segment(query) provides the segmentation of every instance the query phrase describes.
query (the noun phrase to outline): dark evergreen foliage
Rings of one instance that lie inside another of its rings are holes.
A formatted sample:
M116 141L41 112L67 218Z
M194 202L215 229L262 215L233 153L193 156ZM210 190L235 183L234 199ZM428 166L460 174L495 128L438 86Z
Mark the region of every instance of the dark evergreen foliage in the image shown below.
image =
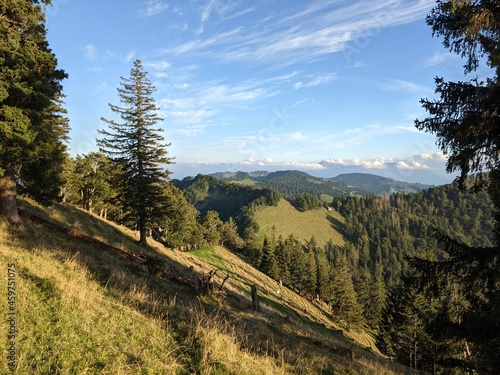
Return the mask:
M199 175L194 178L187 177L182 180L172 180L173 184L183 190L186 199L200 211L202 216L205 216L208 211L217 211L221 220L226 221L233 217L237 225L239 233L241 237L248 239L258 231L258 226L253 217L253 210L259 206L276 205L281 197L276 191L268 189L262 189L234 184L206 175Z
M309 193L302 193L297 195L295 199L291 202L299 211L304 212L310 210L318 209L324 206L323 205L322 203L318 198L313 195Z
M128 225L137 227L140 233L140 242L145 245L148 232L154 225L155 218L153 214L162 203L163 197L163 191L170 172L165 169L166 165L173 163L172 158L168 157L166 149L170 144L163 143L164 139L159 133L163 130L157 127L158 123L163 120L156 114L159 110L152 95L155 89L150 82L140 60L136 60L128 78L121 78L121 86L118 90L119 97L124 106L110 105L111 110L120 116L121 122L101 118L108 126L108 130L99 130L103 137L97 140L98 147L121 169L122 177L118 187L120 202L125 215L125 221Z
M431 250L443 254L443 248L438 249L438 241L432 236L434 228L451 236L462 239L472 246L491 246L494 241L492 227L492 203L487 193L472 194L460 190L456 184L433 188L413 194L395 194L383 197L352 197L335 199L331 204L346 218L345 235L352 245L351 253L354 267L369 270L373 276L378 268L382 273L387 287L396 284L399 274L407 269L406 257L419 255Z
M307 193L315 196L319 198L323 195L331 198L335 196L343 196L353 194L370 195L371 193L356 187L349 186L342 182L336 182L311 176L306 173L297 171L282 171L270 173L260 180L259 187L272 189L280 193L286 199L293 201L297 195Z
M29 194L41 202L47 202L58 197L61 178L62 165L66 157L66 142L69 127L62 104L62 90L61 81L67 77L66 73L57 67L57 61L46 40L45 18L41 4L50 4L50 1L18 1L0 0L0 92L0 210L3 218L13 221L19 221L15 199L16 193L16 181Z
M491 77L481 80L475 77L463 82L449 82L436 77L437 100L422 99L422 104L430 116L415 122L417 128L435 134L438 146L448 155L447 170L461 172L458 181L461 188L472 188L475 192L486 186L493 203L494 233L496 237L486 244L477 241L478 229L481 225L477 217L473 218L470 226L460 233L450 233L437 226L436 238L444 247L444 256L440 259L431 261L415 256L411 261L413 274L418 277L404 289L416 288L427 300L438 303L438 309L431 314L430 323L425 326L425 332L430 335L436 344L444 342L447 347L460 346L462 354L457 356L448 348L438 361L441 365L486 374L496 374L500 366L500 335L498 318L500 314L500 280L499 269L500 247L498 243L500 232L500 165L499 150L500 120L499 116L500 96L499 86L500 60L500 6L497 1L482 0L474 1L447 0L438 2L427 18L427 22L432 28L434 35L442 36L444 46L467 60L463 71L467 75L476 71L483 61L492 70ZM476 173L471 179L470 173Z

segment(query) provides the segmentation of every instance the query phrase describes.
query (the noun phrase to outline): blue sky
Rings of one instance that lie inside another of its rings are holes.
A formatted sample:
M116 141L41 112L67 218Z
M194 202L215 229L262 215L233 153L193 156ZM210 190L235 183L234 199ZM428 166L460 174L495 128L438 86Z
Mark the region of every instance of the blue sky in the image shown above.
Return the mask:
M174 178L216 171L300 169L315 175L331 177L348 172L366 172L406 181L438 184L453 180L444 171L445 157L437 150L434 136L415 130L414 120L426 116L419 103L421 97L433 97L434 77L442 76L446 79L462 79L462 61L444 49L440 39L432 37L430 27L425 24L425 17L436 2L429 0L333 0L329 1L267 0L136 0L132 1L114 0L53 0L53 6L47 9L48 40L62 68L70 75L63 83L72 131L70 148L73 155L87 153L96 149L97 130L105 127L100 118L113 116L107 103L120 104L117 92L121 76L128 77L134 59L141 59L156 89L155 98L165 120L162 125L170 156L175 156Z

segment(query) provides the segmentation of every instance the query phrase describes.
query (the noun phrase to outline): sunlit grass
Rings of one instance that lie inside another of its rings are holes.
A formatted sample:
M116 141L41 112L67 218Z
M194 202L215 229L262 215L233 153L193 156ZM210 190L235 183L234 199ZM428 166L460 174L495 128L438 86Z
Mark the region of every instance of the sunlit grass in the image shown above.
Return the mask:
M225 269L226 267L225 262L222 256L218 254L213 246L209 246L211 247L207 247L187 252L190 254L209 263L210 264L221 269Z
M275 227L277 236L287 237L291 234L295 235L303 242L309 241L314 236L319 245L323 245L331 239L335 244L343 244L344 242L342 235L335 227L334 222L342 223L343 219L341 215L334 211L328 211L323 208L304 212L300 212L293 207L287 200L281 199L277 206L268 206L257 210L254 217L259 225L261 235L268 235L272 232L272 228Z
M144 315L139 311L122 304L107 294L105 289L96 282L85 268L78 263L77 256L69 256L63 260L54 258L43 248L26 248L3 242L0 245L0 264L14 264L17 273L16 282L17 325L18 333L16 340L17 364L16 373L21 374L93 373L116 374L130 374L146 371L153 373L177 374L182 367L179 358L181 353L170 332L164 329L163 324L158 318ZM5 362L1 361L0 373L9 373ZM6 295L4 282L0 288L1 295Z
M198 271L223 270L230 274L226 288L228 292L227 300L208 296L199 296L190 288L150 276L139 268L91 246L26 220L24 225L16 228L0 223L0 272L6 272L7 264L15 264L17 276L18 335L16 339L17 363L15 374L280 374L361 374L368 373L379 365L371 360L351 362L335 350L351 344L345 338L332 336L328 327L331 322L324 311L284 287L279 298L272 294L278 284L260 273L235 254L222 247L210 248L184 253L166 249L160 251L172 268L188 270L194 265ZM133 251L136 244L129 231L106 222L73 207L58 205L48 209L27 203L30 208L51 221L73 227L87 235L99 235L122 244L125 251ZM258 314L251 311L248 287L256 283L260 294L265 293L268 297L262 298L263 312ZM0 323L0 337L5 338L7 326L4 318ZM6 296L6 282L0 282L0 296ZM8 373L7 363L1 360L0 373ZM5 358L5 348L0 353ZM225 276L223 271L218 278Z

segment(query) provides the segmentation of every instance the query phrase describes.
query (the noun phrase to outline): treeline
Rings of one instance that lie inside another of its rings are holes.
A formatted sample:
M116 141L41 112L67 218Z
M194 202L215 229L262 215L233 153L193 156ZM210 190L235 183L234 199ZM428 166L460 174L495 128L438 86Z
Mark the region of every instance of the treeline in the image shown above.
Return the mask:
M485 191L473 194L461 190L454 184L428 189L417 193L409 194L397 193L389 196L375 197L348 197L343 199L335 198L331 204L345 219L345 236L349 241L353 267L364 269L382 268L386 285L390 287L399 279L399 275L409 268L405 258L424 254L429 251L442 255L438 242L432 235L437 230L472 246L491 246L493 242L491 203L489 195Z
M297 195L295 199L291 202L294 207L298 210L302 212L304 212L310 210L314 210L323 207L323 204L320 199L313 195L309 193L302 193Z
M254 237L259 229L258 225L253 217L253 212L261 206L276 206L282 196L279 193L271 189L263 189L231 183L219 179L208 175L199 175L195 177L187 177L182 180L174 180L173 184L182 190L188 202L194 206L204 216L209 211L216 211L222 220L234 219L241 237L245 239L250 239Z
M349 325L360 325L377 326L379 320L385 292L385 287L380 273L373 275L368 272L358 272L352 269L346 248L336 245L330 241L325 246L319 246L314 237L304 244L292 234L285 238L281 236L276 237L273 229L271 234L265 237L261 249L252 254L257 267L280 283L311 299L315 299L328 304L336 317Z
M281 171L277 172L269 173L263 180L259 182L259 187L272 189L280 193L285 198L291 201L299 194L308 193L318 197L325 195L330 199L335 196L341 196L353 194L357 194L368 195L369 193L358 188L349 186L342 182L336 182L311 176L306 173L297 171Z
M224 245L232 249L238 249L244 246L244 238L252 237L259 229L257 224L253 219L253 210L262 205L276 205L281 197L277 192L266 189L254 189L227 183L211 177L199 175L195 178L187 178L181 181L177 180L163 185L161 202L155 209L148 224L150 230L149 235L169 247L181 249L191 249L208 245ZM74 158L68 158L65 164L63 176L65 181L60 190L61 200L78 206L101 217L137 230L136 221L130 220L122 202L124 198L116 187L121 177L120 169L104 153L92 152L86 155L79 155Z

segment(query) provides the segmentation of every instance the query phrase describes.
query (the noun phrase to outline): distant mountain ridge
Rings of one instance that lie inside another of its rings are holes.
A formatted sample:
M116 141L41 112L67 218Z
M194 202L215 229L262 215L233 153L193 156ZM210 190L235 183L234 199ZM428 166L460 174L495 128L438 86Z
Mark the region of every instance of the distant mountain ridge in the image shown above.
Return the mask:
M433 187L435 185L430 185L400 181L367 173L357 173L341 174L335 177L327 178L314 177L305 172L293 170L288 170L284 171L270 172L265 171L245 172L221 172L212 174L209 176L236 183L249 184L258 186L264 188L269 188L279 191L286 199L292 199L298 194L306 192L319 196L330 196L359 195L363 196L374 195L389 195L396 192L409 193L413 193Z
M351 173L347 174L342 174L329 179L332 181L343 182L350 186L354 186L378 195L388 195L396 192L413 193L434 187L434 185L429 185L417 183L412 183L401 181L366 173Z

